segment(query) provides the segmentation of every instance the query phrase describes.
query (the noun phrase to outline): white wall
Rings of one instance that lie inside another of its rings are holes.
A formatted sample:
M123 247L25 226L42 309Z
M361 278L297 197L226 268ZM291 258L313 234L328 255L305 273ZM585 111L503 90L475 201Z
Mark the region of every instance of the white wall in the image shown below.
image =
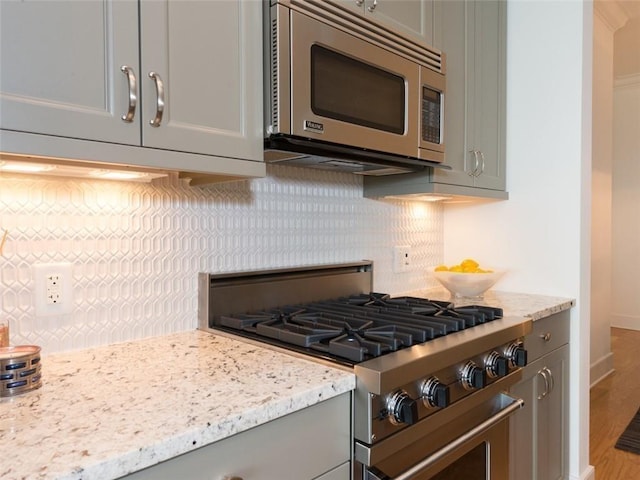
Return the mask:
M640 204L640 16L630 20L616 32L614 39L614 64L615 84L614 88L613 151L613 301L612 326L640 330L640 274L640 230L640 212L638 208Z
M593 384L613 371L613 360L610 337L612 273L612 180L613 158L613 59L615 26L611 26L606 17L600 14L597 7L594 19L593 123L592 196L592 215L591 238L592 242L591 311L591 364L590 383Z
M640 330L640 152L640 73L618 79L614 92L614 165L613 188L613 294L611 326Z
M589 372L591 168L591 73L593 30L593 4L574 1L553 1L539 2L514 0L509 2L508 12L507 111L507 182L510 193L510 201L472 206L445 206L445 260L448 264L470 255L489 265L507 266L509 271L497 288L512 291L523 291L576 298L577 304L571 313L570 394L570 474L572 479L589 478L592 474L588 457L589 401Z

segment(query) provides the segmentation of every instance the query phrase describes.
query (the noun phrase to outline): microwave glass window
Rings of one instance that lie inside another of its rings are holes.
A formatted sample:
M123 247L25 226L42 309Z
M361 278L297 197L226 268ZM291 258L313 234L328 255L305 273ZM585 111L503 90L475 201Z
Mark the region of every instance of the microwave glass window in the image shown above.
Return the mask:
M422 100L422 113L421 130L422 140L430 143L441 144L441 128L442 96L441 92L427 87L423 87Z
M402 77L314 44L311 48L311 107L314 114L358 125L398 134L405 134L405 82Z

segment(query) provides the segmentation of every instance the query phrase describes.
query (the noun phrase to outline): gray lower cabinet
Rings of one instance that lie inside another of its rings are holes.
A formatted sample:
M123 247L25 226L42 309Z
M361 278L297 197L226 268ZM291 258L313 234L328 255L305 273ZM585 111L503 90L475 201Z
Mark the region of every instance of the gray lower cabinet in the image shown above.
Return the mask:
M262 6L260 2L229 1L123 0L91 0L13 1L0 1L0 42L2 67L0 73L0 145L3 154L31 155L234 176L263 176L265 171L262 148Z
M556 480L568 478L568 443L567 438L568 424L569 326L569 316L567 311L534 322L534 331L524 340L530 361L524 370L523 380L511 388L511 393L524 399L526 405L510 419L510 480Z
M506 187L505 139L506 95L506 16L507 2L494 0L462 1L449 1L435 0L434 5L434 46L444 52L446 58L445 122L444 126L445 162L452 170L434 169L418 173L378 177L364 177L364 192L367 197L428 194L457 195L503 199L507 198Z
M128 480L206 480L232 478L247 480L277 479L282 480L349 480L351 476L350 456L352 447L351 430L351 394L347 393L235 435L228 438L124 477Z

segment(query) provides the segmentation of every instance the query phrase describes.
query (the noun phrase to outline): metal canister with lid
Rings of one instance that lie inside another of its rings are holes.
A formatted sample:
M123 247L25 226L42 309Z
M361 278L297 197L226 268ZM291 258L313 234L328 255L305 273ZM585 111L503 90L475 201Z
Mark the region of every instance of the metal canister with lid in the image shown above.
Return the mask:
M33 345L17 345L19 346L0 347L0 397L6 397L15 395L38 388L42 385L40 357L41 347Z

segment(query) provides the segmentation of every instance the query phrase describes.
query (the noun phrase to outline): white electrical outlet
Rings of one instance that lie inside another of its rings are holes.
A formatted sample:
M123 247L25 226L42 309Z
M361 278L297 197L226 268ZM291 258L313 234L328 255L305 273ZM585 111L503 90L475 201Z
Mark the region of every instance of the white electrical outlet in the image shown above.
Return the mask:
M410 267L411 263L411 247L407 245L400 246L393 246L393 269L394 273L399 273L408 271Z
M72 267L70 263L56 263L54 264L37 264L33 266L35 285L34 293L35 297L35 316L47 316L68 314L72 312L73 306L73 302Z

